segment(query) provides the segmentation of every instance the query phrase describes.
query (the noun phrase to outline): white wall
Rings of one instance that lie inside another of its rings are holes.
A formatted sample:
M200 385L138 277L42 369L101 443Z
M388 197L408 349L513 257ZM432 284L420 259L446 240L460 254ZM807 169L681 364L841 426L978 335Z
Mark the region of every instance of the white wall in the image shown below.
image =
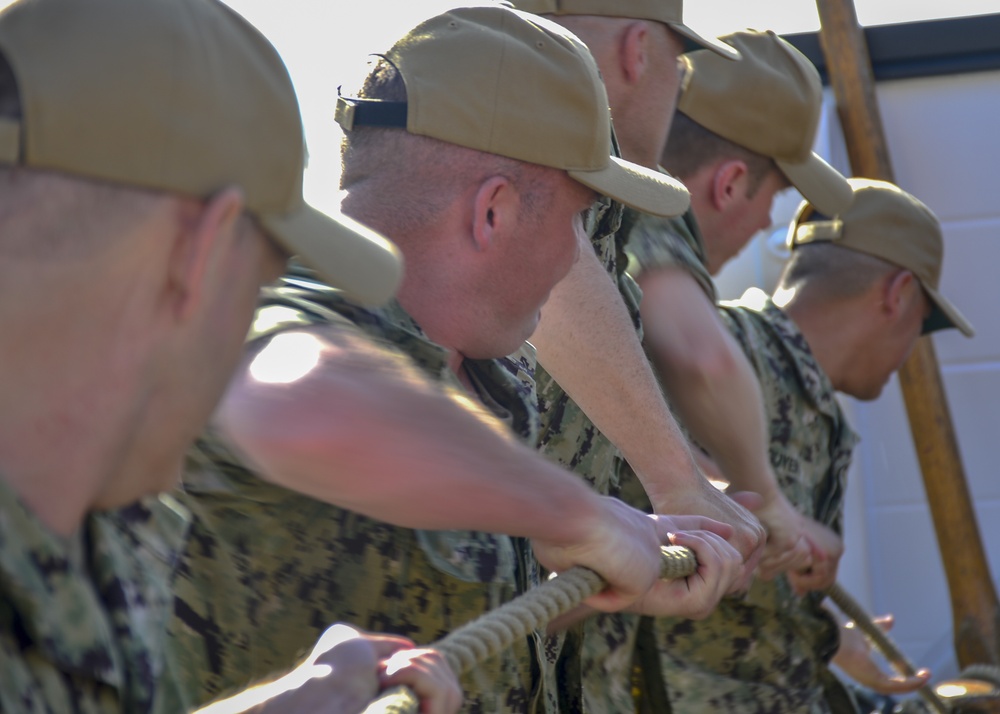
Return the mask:
M877 93L898 184L931 206L941 221L945 237L945 263L941 289L975 325L978 335L969 341L954 329L933 336L983 540L994 576L1000 572L1000 479L996 474L1000 390L1000 284L1000 71L963 75L879 83ZM935 681L956 673L949 596L898 383L894 378L878 401L863 403L844 399L853 423L863 440L856 451L848 491L847 548L840 580L872 612L896 614L895 640L913 660L934 670ZM784 256L778 244L785 233L779 227L766 236L760 236L718 277L723 297L736 297L749 285L772 288ZM828 95L824 125L816 149L843 171L847 170L846 153L832 101ZM798 200L792 196L776 203L773 215L776 225L787 223Z

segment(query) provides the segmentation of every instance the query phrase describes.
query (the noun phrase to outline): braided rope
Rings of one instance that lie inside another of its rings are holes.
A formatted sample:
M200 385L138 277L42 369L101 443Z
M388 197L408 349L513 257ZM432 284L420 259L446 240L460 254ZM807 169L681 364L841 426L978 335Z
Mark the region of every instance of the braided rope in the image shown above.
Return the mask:
M454 672L459 675L469 671L555 618L568 612L605 587L605 581L595 572L583 567L575 567L532 589L515 599L457 629L431 646L441 652ZM364 714L417 714L419 707L418 699L406 687L396 687L387 690L365 710ZM661 579L677 579L693 574L697 568L694 552L684 546L662 546Z
M916 669L882 629L877 625L863 608L838 584L834 584L827 593L841 611L855 623L898 673L908 677L916 675ZM931 710L943 714L949 712L950 708L934 691L929 685L925 684L917 691Z
M978 663L967 666L959 673L962 678L974 679L988 683L999 689L1000 689L1000 667L986 663Z

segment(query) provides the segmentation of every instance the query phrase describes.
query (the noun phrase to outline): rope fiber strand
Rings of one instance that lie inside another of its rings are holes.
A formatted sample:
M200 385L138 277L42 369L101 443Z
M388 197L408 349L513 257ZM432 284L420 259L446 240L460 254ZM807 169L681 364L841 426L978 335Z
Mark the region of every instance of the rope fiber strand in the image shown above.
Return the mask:
M557 617L568 612L605 587L606 582L595 572L581 566L568 570L530 590L517 598L485 614L450 633L430 647L441 652L454 672L459 675L469 671ZM420 701L404 686L387 690L364 710L364 714L418 714ZM693 551L683 546L661 546L661 579L669 580L687 577L697 571L697 564Z

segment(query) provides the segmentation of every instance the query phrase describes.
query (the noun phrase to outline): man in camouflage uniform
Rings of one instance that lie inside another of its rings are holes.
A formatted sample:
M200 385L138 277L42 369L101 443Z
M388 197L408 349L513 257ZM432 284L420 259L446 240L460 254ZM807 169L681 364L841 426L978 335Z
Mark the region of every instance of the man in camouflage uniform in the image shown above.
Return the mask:
M298 253L336 284L368 300L386 300L399 280L398 258L379 235L323 216L302 201L303 137L292 85L276 52L256 30L220 3L207 1L37 0L12 3L0 16L0 325L2 333L0 427L0 711L18 713L151 711L160 697L171 581L189 523L188 514L173 498L151 496L175 484L185 447L205 422L237 360L260 286L279 277L289 254ZM355 638L350 648L330 647L332 676L300 691L338 702L342 664L358 660L372 640ZM377 684L376 661L354 679ZM297 711L303 702L293 695L278 710Z
M639 291L624 271L623 248L627 228L621 226L623 206L599 206L590 226L591 249L552 295L532 343L539 349L537 377L542 415L541 451L587 479L601 493L617 492L622 455L638 470L657 512L703 513L735 524L733 541L750 561L750 573L761 533L743 510L714 493L694 467L691 455L666 405L642 349L638 311ZM667 135L678 88L677 57L687 45L706 47L731 61L739 55L729 46L702 38L682 23L681 1L641 0L582 2L578 0L514 0L519 8L547 15L580 36L594 54L607 85L616 134L625 158L655 169ZM566 710L617 711L629 705L631 660L637 615L597 615L565 635L568 643L550 642L550 675L560 681ZM626 224L642 212L625 209Z
M741 51L740 62L725 62L702 50L685 54L682 92L663 158L664 166L687 184L694 195L690 212L674 220L642 215L633 225L628 239L629 270L643 290L641 309L645 326L645 345L683 426L697 443L712 452L715 462L736 489L758 492L765 501L755 512L769 529L769 552L777 542L789 543L785 557L770 551L761 563L763 576L805 565L821 539L781 494L766 455L766 433L760 391L749 364L715 313L716 293L711 277L751 239L755 232L770 225L770 211L774 195L792 184L830 215L844 209L852 196L845 179L811 151L822 108L822 88L818 74L807 58L772 32L743 31L719 38Z
M693 441L712 453L715 464L736 489L760 493L764 504L754 511L768 528L768 547L759 572L764 577L807 566L814 558L838 559L841 542L812 520L804 518L781 492L767 454L766 422L760 389L751 366L715 311L717 296L711 276L743 248L755 232L769 226L772 197L792 184L830 214L844 209L852 196L845 179L811 151L822 110L822 86L817 72L805 56L772 32L745 31L719 38L740 51L740 62L721 61L713 53L700 50L683 55L681 94L662 159L664 167L679 177L692 190L692 207L684 216L670 219L639 215L628 228L628 270L641 287L645 346L682 425ZM664 696L655 665L654 647L648 646L647 691L655 698ZM623 497L637 507L643 499L634 476L623 475Z
M537 410L531 379L495 359L513 351L534 329L542 302L577 257L582 212L599 193L650 210L675 211L687 202L682 188L661 175L611 158L608 102L592 57L577 39L554 24L501 6L458 9L423 22L390 49L368 77L360 97L339 99L337 116L344 132L344 211L393 236L405 255L407 270L397 301L378 311L361 307L307 276L295 275L266 297L256 319L248 356L220 411L216 431L203 438L185 478L185 497L200 519L181 570L172 651L176 672L185 689L202 699L266 672L307 644L331 620L344 619L430 643L537 582L535 560L505 533L532 539L535 553L548 570L590 564L616 586L594 604L617 608L644 593L655 580L659 544L669 526L590 491L577 479L523 446L483 441L483 429L495 438L496 418L527 444L537 440ZM454 426L454 444L428 459L428 444L395 440L399 421L434 419L387 400L376 414L351 413L329 397L339 350L358 334L381 343L380 354L412 365L493 416ZM707 533L680 535L707 569L689 584L657 584L645 595L650 608L682 613L710 608L740 573L740 555L721 538ZM527 640L463 677L468 712L524 711L539 693ZM385 492L399 490L439 503L438 513L405 508L386 516ZM365 443L343 443L350 423L372 423ZM367 501L357 495L360 481L382 485Z
M806 201L800 208L789 232L792 255L772 300L756 289L722 308L722 317L752 364L761 385L769 427L771 460L785 495L800 512L840 534L842 526L844 481L856 439L835 398L835 389L862 400L875 399L922 333L954 326L971 336L971 326L937 290L942 263L942 237L937 220L926 206L889 183L853 179L854 198L850 208L831 220ZM662 659L672 712L851 712L854 706L827 666L838 646L838 626L822 605L824 588L832 584L837 569L821 562L805 572L792 572L768 582L756 581L744 602L725 601L715 613L701 622L658 620ZM923 676L904 682L909 690L921 685Z

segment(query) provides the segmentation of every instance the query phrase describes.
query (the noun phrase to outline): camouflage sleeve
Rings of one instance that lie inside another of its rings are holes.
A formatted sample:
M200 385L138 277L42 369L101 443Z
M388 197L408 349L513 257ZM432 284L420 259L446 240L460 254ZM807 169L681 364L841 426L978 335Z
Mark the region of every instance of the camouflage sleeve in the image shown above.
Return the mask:
M722 303L718 309L718 313L725 327L736 340L753 368L759 381L762 376L758 359L760 355L760 346L754 338L754 332L750 323L751 319L744 309L731 304Z
M685 235L691 233L681 218L665 218L642 214L633 223L626 238L626 250L628 262L628 273L637 279L644 271L677 268L688 272L695 280L713 303L717 301L716 289L701 257Z

